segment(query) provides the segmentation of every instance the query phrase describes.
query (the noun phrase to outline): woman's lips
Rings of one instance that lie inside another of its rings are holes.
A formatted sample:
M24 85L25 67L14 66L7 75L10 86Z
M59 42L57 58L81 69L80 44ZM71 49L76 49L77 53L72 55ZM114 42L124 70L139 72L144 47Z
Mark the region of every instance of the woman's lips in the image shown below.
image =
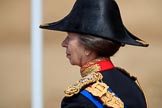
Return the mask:
M66 48L66 57L69 58L70 56L70 54Z
M70 54L68 53L66 53L66 57L70 57Z

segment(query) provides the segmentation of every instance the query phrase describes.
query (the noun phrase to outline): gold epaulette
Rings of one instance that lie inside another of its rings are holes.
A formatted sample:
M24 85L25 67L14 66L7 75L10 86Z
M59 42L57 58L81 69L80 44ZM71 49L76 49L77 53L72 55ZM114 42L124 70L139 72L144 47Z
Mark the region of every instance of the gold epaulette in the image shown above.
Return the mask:
M108 87L105 83L97 81L97 82L92 85L91 87L88 87L84 90L86 90L92 94L94 96L100 99L103 104L104 105L108 107L117 108L124 108L124 104L121 99L116 96L115 97L115 93L108 91L109 85Z
M74 95L79 93L82 88L92 83L102 80L103 77L101 73L97 72L92 72L92 73L84 77L72 85L67 88L64 92L64 93L66 97L70 97Z

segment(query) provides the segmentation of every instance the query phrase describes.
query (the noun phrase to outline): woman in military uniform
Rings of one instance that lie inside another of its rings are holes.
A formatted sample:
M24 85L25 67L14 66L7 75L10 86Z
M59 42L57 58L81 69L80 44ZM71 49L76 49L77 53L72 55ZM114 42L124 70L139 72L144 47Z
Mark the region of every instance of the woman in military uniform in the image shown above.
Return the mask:
M65 95L63 99L61 104L61 108L145 108L147 107L144 95L141 89L136 82L136 78L130 75L123 69L117 67L111 62L111 58L120 48L127 44L130 45L145 47L149 45L143 42L144 41L130 33L126 28L122 22L122 21L117 3L113 0L77 0L73 8L69 14L64 18L59 21L46 24L40 26L40 28L67 32L67 36L63 42L62 41L62 46L66 48L66 55L72 65L76 65L80 66L81 79L75 82L64 91Z

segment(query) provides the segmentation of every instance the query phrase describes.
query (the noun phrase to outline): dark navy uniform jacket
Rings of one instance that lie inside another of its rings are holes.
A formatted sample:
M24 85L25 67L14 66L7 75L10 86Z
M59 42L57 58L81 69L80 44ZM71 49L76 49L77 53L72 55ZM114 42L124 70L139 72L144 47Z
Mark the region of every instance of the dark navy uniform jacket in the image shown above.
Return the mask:
M103 78L103 82L107 84L112 90L114 92L115 92L124 103L124 104L126 107L127 108L147 108L145 98L143 93L139 87L135 82L133 78L126 74L121 70L117 68L112 68L114 69L107 70L102 72ZM91 101L81 94L79 93L71 97L64 97L61 104L61 108L97 108ZM105 108L107 108L106 105Z

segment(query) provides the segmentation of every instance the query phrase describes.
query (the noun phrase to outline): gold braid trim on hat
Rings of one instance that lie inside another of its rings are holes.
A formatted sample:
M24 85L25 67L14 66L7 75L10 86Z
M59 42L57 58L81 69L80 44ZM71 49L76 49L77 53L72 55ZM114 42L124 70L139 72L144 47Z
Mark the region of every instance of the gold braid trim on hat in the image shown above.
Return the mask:
M66 97L70 97L74 95L74 94L78 94L82 88L86 86L87 85L88 85L97 81L100 81L103 77L101 73L97 72L92 72L91 74L87 75L87 76L82 78L78 81L72 85L67 88L64 92L64 93Z

